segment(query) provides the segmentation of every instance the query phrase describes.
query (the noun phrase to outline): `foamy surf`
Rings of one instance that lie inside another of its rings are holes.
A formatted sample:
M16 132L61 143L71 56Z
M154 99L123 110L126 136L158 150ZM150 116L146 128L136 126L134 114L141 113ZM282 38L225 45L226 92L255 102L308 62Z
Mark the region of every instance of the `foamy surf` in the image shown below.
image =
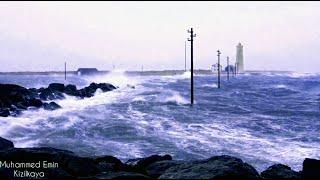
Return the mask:
M81 99L67 96L65 100L55 100L63 108L53 111L47 111L42 109L25 111L20 117L0 118L0 136L13 140L17 147L36 146L48 146L70 150L82 155L102 155L109 154L118 157L122 160L155 154L167 153L171 154L177 159L191 159L206 158L216 155L225 154L239 157L255 166L258 170L262 170L275 163L284 163L299 171L304 157L320 158L317 131L320 127L318 117L320 116L315 92L318 92L319 76L314 76L311 80L307 77L290 78L286 75L275 75L271 78L260 73L254 76L243 76L230 81L226 86L222 85L221 91L212 91L216 86L216 76L208 75L196 76L195 97L196 105L192 107L188 106L189 102L190 73L173 76L129 76L121 71L104 75L92 76L70 76L70 82L80 86L86 86L92 82L108 82L120 87L114 91L102 93L99 89L93 97ZM26 78L27 82L47 82L48 76L35 76L35 80L30 77ZM131 83L136 88L131 88L126 85ZM294 87L294 94L289 90ZM222 83L226 83L225 78Z
M217 88L217 84L213 83L211 84L205 84L201 86L204 87L208 87L213 88Z

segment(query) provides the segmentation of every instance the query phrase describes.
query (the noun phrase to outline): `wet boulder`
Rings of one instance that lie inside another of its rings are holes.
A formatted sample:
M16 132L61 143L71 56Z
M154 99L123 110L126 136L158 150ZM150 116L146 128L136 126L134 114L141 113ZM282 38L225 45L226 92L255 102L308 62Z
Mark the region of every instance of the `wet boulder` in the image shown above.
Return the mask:
M27 106L30 107L28 106L38 107L38 108L42 106L43 105L42 101L38 99L33 98L27 101L28 102Z
M8 108L2 109L1 107L0 112L0 117L8 117L10 114L10 112Z
M294 171L289 167L285 165L281 164L276 164L267 168L265 171L261 172L261 177L265 179L271 180L273 179L286 180L293 179L291 180L296 180L301 179L301 176L299 172Z
M49 88L46 88L42 90L39 90L40 92L39 96L41 100L46 100L44 101L49 100L62 99L64 98L64 94L63 96L62 92L53 90Z
M168 160L172 160L172 157L169 155L159 156L161 155L154 155L144 158L132 159L127 161L126 164L128 164L136 167L137 168L143 169L147 167L149 165L156 162L161 161Z
M125 167L125 165L118 159L112 156L111 156L105 155L107 156L103 156L97 157L94 159L97 164L99 164L101 171L116 171L123 170Z
M15 147L14 146L13 142L10 141L1 137L0 138L0 150L4 150L7 149Z
M138 173L134 172L118 171L120 172L104 172L89 178L87 179L151 179L151 178L143 174Z
M19 103L15 104L15 108L16 107L19 109L26 110L27 108L27 104L24 102L17 102Z
M168 169L174 166L180 165L180 164L184 163L184 161L168 160L162 160L164 161L159 161L151 164L146 167L145 170L148 176L149 176L153 178L157 178L161 175Z
M224 155L222 156L215 156L210 158L206 160L195 161L183 163L184 164L174 166L166 170L158 179L223 179L259 179L260 177L258 173L250 164L244 163L241 159L229 156Z
M17 85L11 84L0 84L0 103L2 108L10 108L12 104L13 105L14 105L18 103L26 103L26 100L31 99L33 98L32 93L27 89L23 87Z
M66 86L64 92L65 93L68 95L73 96L78 96L79 94L77 90L77 87L74 85L69 84L69 85Z
M53 91L63 92L65 89L65 88L64 84L58 83L53 83L49 84L48 88L52 90Z
M26 96L30 95L30 91L27 89L21 86L13 84L0 84L0 95L3 96L8 95L6 96L11 96L17 94L21 94L22 96Z
M303 166L302 175L303 179L320 179L320 160L307 158L303 161Z
M39 96L41 100L53 100L55 97L52 90L48 88L44 88L46 89L39 90L40 92Z
M111 91L117 88L111 84L107 83L99 83L98 85L98 89L99 88L104 92Z
M54 102L49 102L51 103L43 103L43 108L46 110L55 110L61 108L61 106Z

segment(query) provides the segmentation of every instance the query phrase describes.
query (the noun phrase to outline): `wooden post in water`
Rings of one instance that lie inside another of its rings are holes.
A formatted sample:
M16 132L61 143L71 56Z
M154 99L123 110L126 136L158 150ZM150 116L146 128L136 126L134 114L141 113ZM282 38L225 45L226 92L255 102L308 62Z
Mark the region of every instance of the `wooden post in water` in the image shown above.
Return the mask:
M230 70L229 63L229 57L227 55L227 79L229 82L229 68Z
M192 42L191 43L191 90L190 88L191 94L191 105L193 105L194 101L194 87L193 72L193 37L196 37L196 34L193 34L193 28L190 29L192 30L188 30L188 33L190 33L190 40L188 37L188 41Z
M218 55L218 88L220 88L220 55L221 53L218 49L217 53L218 53L217 57Z
M65 64L65 74L64 72L65 76L65 81L66 79L66 61Z

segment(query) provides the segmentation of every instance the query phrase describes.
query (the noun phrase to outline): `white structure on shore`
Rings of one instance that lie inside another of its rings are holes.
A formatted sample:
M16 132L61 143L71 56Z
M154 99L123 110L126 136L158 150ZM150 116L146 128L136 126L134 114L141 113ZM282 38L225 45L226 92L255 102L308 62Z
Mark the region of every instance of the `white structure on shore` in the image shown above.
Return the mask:
M239 73L243 73L244 71L244 66L243 51L243 45L240 43L239 43L236 48L236 71Z

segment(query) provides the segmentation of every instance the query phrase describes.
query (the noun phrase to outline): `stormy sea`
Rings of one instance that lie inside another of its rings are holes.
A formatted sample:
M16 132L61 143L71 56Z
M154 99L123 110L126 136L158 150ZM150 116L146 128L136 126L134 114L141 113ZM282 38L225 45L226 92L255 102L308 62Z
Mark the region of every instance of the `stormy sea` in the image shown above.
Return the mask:
M52 111L41 109L31 109L23 112L19 116L0 117L0 136L12 140L16 147L41 147L46 146L69 150L83 156L102 155L111 155L125 161L129 159L148 156L154 154L171 154L174 159L191 160L208 158L215 155L230 155L238 157L253 165L259 172L276 163L286 164L296 170L301 170L304 157L320 159L320 74L296 73L280 73L272 72L240 74L236 76L230 75L230 81L223 75L220 89L217 88L217 76L195 74L195 104L190 107L190 72L177 75L155 75L145 76L129 75L122 71L115 71L107 74L88 76L68 75L67 81L62 74L40 75L14 75L6 74L0 75L0 83L7 83L20 85L29 88L36 88L45 87L54 82L68 84L73 84L80 88L87 86L93 82L110 83L119 88L108 92L97 91L93 97L81 99L71 96L61 100L55 100L62 108Z

